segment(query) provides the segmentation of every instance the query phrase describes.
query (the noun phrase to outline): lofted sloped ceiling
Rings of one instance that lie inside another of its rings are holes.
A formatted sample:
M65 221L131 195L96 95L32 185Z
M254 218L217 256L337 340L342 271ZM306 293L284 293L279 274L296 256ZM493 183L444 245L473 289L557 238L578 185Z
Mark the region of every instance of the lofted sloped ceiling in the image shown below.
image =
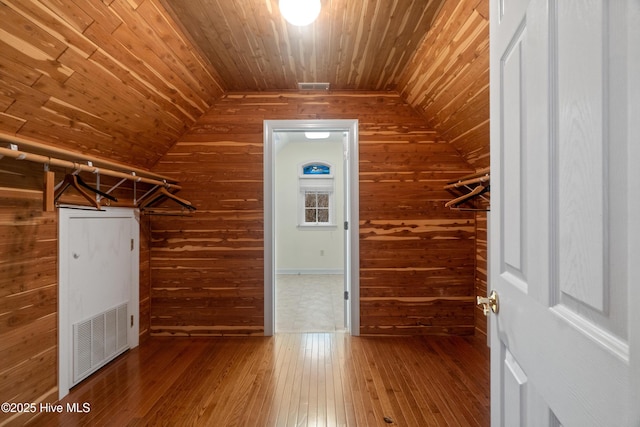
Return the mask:
M162 157L182 134L225 93L214 70L194 48L158 0L0 0L0 140L12 136L29 139L143 168L150 168Z
M444 0L323 0L320 16L312 25L300 27L287 23L280 13L277 0L244 0L240 1L218 0L161 0L217 71L226 91L260 91L296 89L299 82L328 82L334 90L368 90L373 91L396 90L400 75L428 32Z
M152 168L183 134L226 93L295 90L298 82L329 82L332 90L396 91L471 162L488 163L488 35L487 0L322 0L321 16L311 26L299 27L286 23L280 15L277 0L0 0L0 139L10 136L30 139L143 168Z

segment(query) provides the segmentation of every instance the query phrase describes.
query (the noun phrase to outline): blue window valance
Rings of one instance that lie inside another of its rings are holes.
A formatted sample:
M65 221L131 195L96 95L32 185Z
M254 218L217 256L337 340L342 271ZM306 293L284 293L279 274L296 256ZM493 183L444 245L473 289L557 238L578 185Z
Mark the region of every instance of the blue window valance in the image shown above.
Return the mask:
M328 165L320 164L310 164L303 167L303 175L327 175L331 173L330 168Z

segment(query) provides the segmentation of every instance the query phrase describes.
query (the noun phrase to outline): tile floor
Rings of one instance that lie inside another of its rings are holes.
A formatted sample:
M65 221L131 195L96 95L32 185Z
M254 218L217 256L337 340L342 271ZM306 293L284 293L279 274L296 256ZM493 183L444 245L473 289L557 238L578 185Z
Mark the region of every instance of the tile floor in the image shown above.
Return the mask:
M276 333L293 332L325 332L344 331L343 274L315 274L293 275L276 275Z

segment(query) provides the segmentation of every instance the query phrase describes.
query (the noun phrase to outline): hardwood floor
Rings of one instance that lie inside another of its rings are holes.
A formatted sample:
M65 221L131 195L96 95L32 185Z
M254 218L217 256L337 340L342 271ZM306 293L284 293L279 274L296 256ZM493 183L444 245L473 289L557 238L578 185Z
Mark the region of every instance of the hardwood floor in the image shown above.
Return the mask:
M153 338L119 358L73 389L61 403L66 407L67 403L90 404L90 413L41 414L34 421L33 425L56 426L157 426L489 426L489 352L483 339L451 337L352 337L343 333L284 333L271 337L187 338Z

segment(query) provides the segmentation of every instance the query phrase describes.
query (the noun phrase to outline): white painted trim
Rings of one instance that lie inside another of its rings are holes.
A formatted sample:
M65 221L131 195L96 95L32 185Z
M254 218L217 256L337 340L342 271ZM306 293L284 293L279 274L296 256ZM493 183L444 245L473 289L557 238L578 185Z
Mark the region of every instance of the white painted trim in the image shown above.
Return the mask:
M275 274L282 275L315 275L313 274L322 275L343 275L345 270L331 269L278 269Z
M58 398L61 399L68 394L71 386L71 374L73 370L72 350L71 346L72 334L69 326L68 287L70 272L68 267L70 263L68 258L69 234L70 230L69 223L72 218L129 218L132 226L131 233L134 244L131 254L132 258L131 271L131 292L128 316L134 315L134 323L131 331L128 335L128 342L129 348L137 347L139 342L139 232L138 211L130 208L113 208L103 207L100 211L76 206L66 205L58 209L59 230L58 241L58 366Z
M273 133L281 131L303 131L312 130L317 131L326 130L347 132L349 136L345 149L349 169L345 173L345 182L349 182L349 194L345 194L345 198L349 201L349 218L344 218L349 224L349 229L346 237L350 240L350 253L344 255L352 267L345 265L345 270L348 276L350 299L350 310L351 318L349 332L353 335L359 335L360 323L359 292L359 213L358 120L264 120L264 258L264 335L269 336L274 335L275 327L275 245L274 220L275 216L274 195L275 186L274 181L275 151Z

